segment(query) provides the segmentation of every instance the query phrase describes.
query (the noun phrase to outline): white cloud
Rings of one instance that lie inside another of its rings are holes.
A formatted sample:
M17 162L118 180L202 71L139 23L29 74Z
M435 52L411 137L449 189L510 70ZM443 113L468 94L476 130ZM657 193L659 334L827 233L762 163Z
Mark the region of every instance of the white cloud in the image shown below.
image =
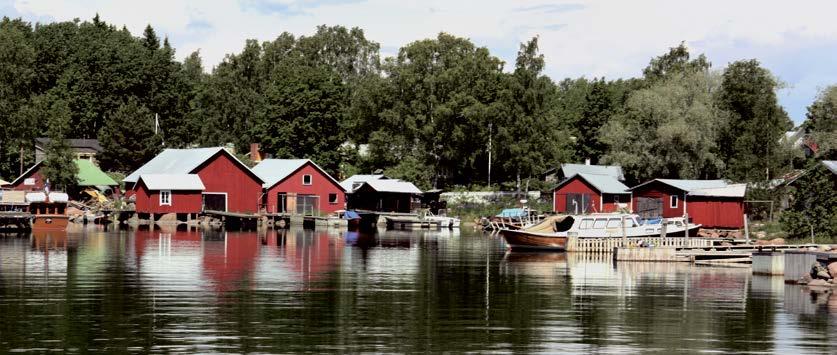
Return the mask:
M705 52L711 58L751 58L751 54L738 52L741 47L773 48L791 57L799 44L819 40L837 42L837 22L833 21L833 14L837 13L837 1L745 1L707 0L696 2L661 0L614 1L599 0L583 1L481 1L301 0L259 0L199 2L177 0L132 2L57 0L36 1L20 0L13 4L17 11L33 18L48 16L57 20L90 19L97 11L108 23L124 24L138 36L146 24L151 23L161 35L169 35L181 58L199 48L207 66L216 65L227 53L240 51L246 38L270 40L285 30L295 34L309 34L320 24L358 26L366 31L367 37L379 42L385 48L397 48L411 41L434 36L441 31L472 38L480 45L487 45L510 64L519 42L540 34L542 52L546 55L548 73L556 78L583 76L625 77L638 75L650 58L685 40L696 53ZM717 68L727 64L715 62Z

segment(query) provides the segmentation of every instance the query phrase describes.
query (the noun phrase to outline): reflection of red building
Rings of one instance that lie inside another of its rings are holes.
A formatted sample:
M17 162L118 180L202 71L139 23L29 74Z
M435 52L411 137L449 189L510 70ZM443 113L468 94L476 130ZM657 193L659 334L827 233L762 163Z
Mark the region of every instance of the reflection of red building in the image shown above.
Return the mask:
M342 251L344 246L343 242L331 237L325 232L317 232L309 230L301 230L294 232L289 232L286 246L283 251L283 255L290 264L292 268L302 279L307 281L320 278L325 274L335 269L342 255Z
M203 270L205 278L212 283L215 289L220 292L231 291L244 287L248 288L253 279L253 274L260 251L261 243L258 235L254 232L236 232L234 233L225 233L225 238L218 240L211 240L207 239L203 241Z

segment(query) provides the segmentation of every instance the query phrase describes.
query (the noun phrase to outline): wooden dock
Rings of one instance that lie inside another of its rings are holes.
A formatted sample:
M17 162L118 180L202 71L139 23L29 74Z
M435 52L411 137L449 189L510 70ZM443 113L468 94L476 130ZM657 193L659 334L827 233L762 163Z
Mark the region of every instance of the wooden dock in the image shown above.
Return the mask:
M27 231L31 229L31 222L33 217L31 213L26 212L8 211L2 211L0 214L0 230L4 230Z

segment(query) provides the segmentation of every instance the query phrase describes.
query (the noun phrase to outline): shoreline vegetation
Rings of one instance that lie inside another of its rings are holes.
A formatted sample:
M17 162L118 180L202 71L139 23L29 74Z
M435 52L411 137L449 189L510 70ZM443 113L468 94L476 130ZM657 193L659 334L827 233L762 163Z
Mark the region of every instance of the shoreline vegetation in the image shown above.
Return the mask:
M97 15L91 19L35 24L4 16L0 22L0 82L0 177L9 180L34 162L34 141L38 137L98 139L104 150L97 158L102 169L112 174L129 173L167 147L230 146L243 153L254 142L275 158L309 158L337 178L376 171L417 184L418 188L452 190L488 185L508 191L549 190L541 174L563 162L622 165L629 186L652 178L723 179L750 184L753 198L779 202L784 193L775 188L790 171L815 171L818 161L837 158L837 86L824 87L797 129L775 97L783 83L754 58L714 64L704 55L695 55L682 43L649 60L640 77L621 79L599 77L551 78L543 73L548 60L540 53L538 36L521 43L515 61L508 64L471 40L444 33L404 44L392 57L383 57L378 43L367 37L362 29L322 25L312 35L298 36L286 32L268 41L249 39L212 68L204 67L199 50L178 61L171 43L149 24L138 36L118 24L109 24ZM799 182L789 209L776 215L790 238L805 238L813 225L817 239L837 236L837 201L832 175L817 171ZM55 188L69 188L75 183L68 146L56 139L46 149L46 173ZM479 210L462 208L463 220ZM800 136L787 136L792 129Z

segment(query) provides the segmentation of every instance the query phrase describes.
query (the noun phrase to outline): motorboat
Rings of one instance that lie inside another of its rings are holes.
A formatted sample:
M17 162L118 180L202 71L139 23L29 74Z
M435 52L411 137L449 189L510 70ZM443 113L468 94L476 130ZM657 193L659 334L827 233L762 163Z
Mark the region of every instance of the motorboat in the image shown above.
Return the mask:
M340 228L344 228L355 229L359 226L361 219L360 215L356 211L350 210L338 210L333 214L328 216L327 219L328 226L333 227Z
M32 229L35 231L64 231L69 223L69 217L67 213L67 206L69 199L68 194L61 192L31 192L26 194L26 200L29 204L29 211L32 216Z
M459 218L446 216L447 215L436 215L429 211L424 217L425 220L432 221L438 221L442 228L447 228L451 229L460 227L461 221Z
M513 250L537 249L562 251L566 249L569 237L586 238L629 238L660 237L663 233L668 237L696 237L700 225L691 223L682 218L672 218L652 220L644 220L635 214L613 213L599 213L584 215L566 215L552 216L545 219L540 223L527 228L515 230L505 229L500 231L508 246Z

